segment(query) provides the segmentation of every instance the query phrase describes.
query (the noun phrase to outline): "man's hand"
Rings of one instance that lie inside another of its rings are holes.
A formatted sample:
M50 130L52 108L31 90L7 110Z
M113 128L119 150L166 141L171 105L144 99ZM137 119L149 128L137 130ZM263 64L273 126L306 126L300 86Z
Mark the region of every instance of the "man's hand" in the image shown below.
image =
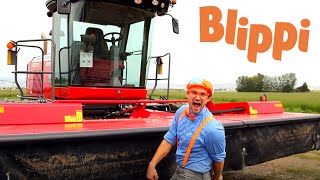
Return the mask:
M146 176L148 180L158 180L159 177L154 165L150 164L149 165L147 171L147 172Z
M224 165L224 160L220 162L213 162L213 171L214 173L212 179L215 180L222 180L223 178L222 173Z
M155 168L158 163L169 153L173 145L171 145L168 141L164 139L159 146L155 154L150 162L148 166L147 173L146 175L147 179L152 180L158 180L159 177L157 172Z

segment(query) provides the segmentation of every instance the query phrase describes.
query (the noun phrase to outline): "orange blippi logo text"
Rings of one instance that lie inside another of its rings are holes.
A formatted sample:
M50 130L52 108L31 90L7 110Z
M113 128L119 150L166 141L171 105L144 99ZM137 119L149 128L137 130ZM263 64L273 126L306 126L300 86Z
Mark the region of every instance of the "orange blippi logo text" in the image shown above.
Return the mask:
M293 49L297 43L298 45L298 49L302 52L308 52L309 30L305 29L310 26L310 21L307 19L301 19L301 28L298 33L295 26L288 22L276 22L274 32L267 26L262 24L249 24L248 18L244 17L240 17L237 24L237 16L238 10L228 10L227 22L225 27L221 22L222 16L222 12L218 7L212 6L207 6L205 7L200 7L200 42L219 42L224 36L226 42L229 44L234 45L234 43L239 50L247 50L247 57L250 62L257 62L257 53L263 53L272 48L272 55L275 60L281 60L283 51L287 51ZM213 33L209 33L213 31Z

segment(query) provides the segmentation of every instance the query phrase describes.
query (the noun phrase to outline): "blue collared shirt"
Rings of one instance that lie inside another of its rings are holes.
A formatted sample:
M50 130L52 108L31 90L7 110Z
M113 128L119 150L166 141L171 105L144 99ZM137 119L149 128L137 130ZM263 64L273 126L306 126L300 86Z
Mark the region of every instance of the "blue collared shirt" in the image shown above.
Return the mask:
M191 152L187 163L185 168L198 172L203 173L209 171L211 167L212 162L220 162L225 159L226 155L225 148L226 144L225 137L225 133L223 125L215 119L213 119L206 124L198 136L195 142ZM178 123L178 119L179 115L188 107L188 105L184 105L178 109L176 113L171 126L168 132L164 135L164 139L166 139L170 144L175 145L178 137L178 145L176 153L176 161L177 165L182 166L182 164L187 148L192 137L195 132L201 124L207 117L212 116L212 113L205 106L201 111L195 115L194 121L183 115Z

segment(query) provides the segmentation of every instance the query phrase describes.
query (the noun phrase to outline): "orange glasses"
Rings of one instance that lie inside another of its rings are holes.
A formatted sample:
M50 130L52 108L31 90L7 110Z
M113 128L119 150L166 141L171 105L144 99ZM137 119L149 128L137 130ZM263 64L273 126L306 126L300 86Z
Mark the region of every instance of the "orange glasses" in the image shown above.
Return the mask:
M193 90L187 92L192 96L190 97L194 97L192 98L196 97L198 94L200 98L203 99L207 97L208 97L208 93L204 92L200 92Z

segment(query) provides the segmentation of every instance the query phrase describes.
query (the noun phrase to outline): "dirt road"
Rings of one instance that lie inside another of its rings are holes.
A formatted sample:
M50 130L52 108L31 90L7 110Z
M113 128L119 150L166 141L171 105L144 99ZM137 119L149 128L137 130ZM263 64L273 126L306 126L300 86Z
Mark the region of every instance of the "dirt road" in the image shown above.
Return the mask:
M311 152L299 154L284 158L278 159L257 165L253 166L246 167L246 168L240 171L233 171L224 173L224 180L245 180L249 179L256 180L299 180L303 179L304 180L320 180L320 151L311 151Z

